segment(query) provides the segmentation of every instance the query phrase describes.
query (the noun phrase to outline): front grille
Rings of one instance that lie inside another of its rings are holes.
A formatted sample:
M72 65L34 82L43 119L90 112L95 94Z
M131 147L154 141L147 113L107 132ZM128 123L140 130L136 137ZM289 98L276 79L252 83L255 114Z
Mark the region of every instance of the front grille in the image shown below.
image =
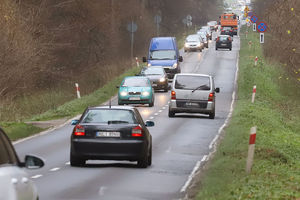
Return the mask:
M129 92L129 95L141 95L141 92Z

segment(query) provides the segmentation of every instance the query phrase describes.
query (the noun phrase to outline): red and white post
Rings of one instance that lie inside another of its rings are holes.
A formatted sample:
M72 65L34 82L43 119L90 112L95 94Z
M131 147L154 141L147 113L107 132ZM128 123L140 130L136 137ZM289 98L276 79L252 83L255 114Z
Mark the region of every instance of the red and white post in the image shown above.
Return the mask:
M254 65L257 66L258 58L256 55Z
M139 61L137 56L135 59L136 59L136 63L137 67L140 67Z
M78 83L75 83L76 90L77 94L77 98L81 98L80 94L79 85Z
M253 86L252 100L251 102L254 103L255 99L256 91L256 85Z
M256 132L257 127L256 129L256 127L252 127L250 131L250 136L249 143L248 154L246 168L246 172L249 173L251 172L251 167L252 169L254 154L255 148Z

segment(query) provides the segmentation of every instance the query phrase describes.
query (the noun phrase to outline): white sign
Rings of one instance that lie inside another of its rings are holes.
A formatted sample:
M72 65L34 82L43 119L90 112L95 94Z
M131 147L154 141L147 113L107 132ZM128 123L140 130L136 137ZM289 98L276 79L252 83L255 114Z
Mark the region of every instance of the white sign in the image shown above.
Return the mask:
M256 28L256 23L254 23L253 26L253 31L256 32L257 31Z
M263 44L264 42L264 33L260 33L260 43Z

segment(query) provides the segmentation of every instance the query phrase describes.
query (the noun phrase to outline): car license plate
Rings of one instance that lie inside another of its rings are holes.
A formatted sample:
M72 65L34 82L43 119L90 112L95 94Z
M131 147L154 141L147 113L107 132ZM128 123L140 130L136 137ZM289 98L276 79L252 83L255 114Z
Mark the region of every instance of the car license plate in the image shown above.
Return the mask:
M196 103L187 102L186 105L187 106L189 107L194 106L192 107L197 106L199 105Z
M120 137L120 132L97 132L96 135L98 137Z
M140 100L140 97L130 97L129 100Z
M156 84L152 84L153 87L156 87L158 85Z
M226 46L228 44L221 44L221 46Z

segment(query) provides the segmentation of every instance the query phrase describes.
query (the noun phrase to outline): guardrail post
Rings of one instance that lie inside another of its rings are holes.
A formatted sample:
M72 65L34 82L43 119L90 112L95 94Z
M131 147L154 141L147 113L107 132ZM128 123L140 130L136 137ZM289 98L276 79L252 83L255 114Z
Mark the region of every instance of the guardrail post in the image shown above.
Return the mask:
M256 135L256 131L257 127L252 127L250 131L249 146L248 150L248 154L246 168L246 172L249 173L251 172L251 167L252 169L254 155L255 145Z
M253 86L252 100L251 102L254 103L255 99L256 91L256 85Z
M80 93L79 84L77 83L75 83L76 90L77 94L77 98L81 98Z

